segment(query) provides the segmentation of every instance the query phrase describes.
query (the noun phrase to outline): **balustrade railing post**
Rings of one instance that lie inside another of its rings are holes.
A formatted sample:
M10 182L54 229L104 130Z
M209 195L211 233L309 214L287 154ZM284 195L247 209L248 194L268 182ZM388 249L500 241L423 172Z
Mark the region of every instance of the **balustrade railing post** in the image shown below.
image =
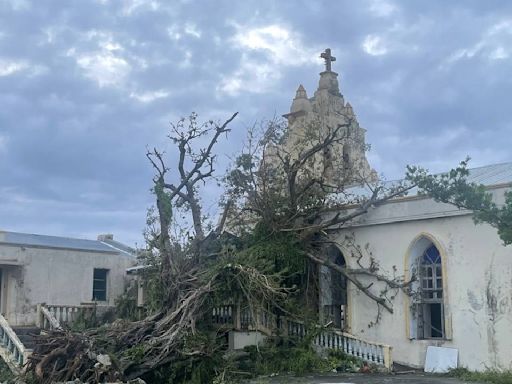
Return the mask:
M287 318L283 317L281 317L281 326L282 334L284 337L288 337L289 336L288 323Z
M392 362L391 349L393 349L389 346L385 346L383 349L384 355L384 366L389 370L393 369L392 368L393 360Z
M42 317L41 308L42 304L37 304L36 309L36 326L41 329L42 328Z
M241 330L242 326L241 325L241 302L238 300L236 304L235 311L235 317L234 326L236 330Z

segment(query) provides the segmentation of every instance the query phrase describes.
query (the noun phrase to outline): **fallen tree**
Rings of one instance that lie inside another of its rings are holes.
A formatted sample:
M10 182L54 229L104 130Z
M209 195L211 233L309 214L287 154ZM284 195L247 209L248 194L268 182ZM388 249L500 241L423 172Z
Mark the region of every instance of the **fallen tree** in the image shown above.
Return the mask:
M78 379L84 383L98 383L117 380L129 380L143 376L149 372L165 365L187 359L212 358L212 354L218 352L202 339L194 343L194 336L204 327L211 308L207 303L219 299L218 295L228 286L241 292L251 290L251 300L264 302L278 301L285 296L285 291L276 285L266 276L261 275L257 270L239 265L226 264L223 268L212 271L206 276L197 276L197 283L191 283L173 310L163 310L140 321L134 322L119 320L110 325L92 329L79 333L66 330L55 330L40 336L28 363L27 371L32 373L40 383L53 383Z
M182 359L206 356L211 353L204 343L190 343L201 323L207 320L210 307L204 303L224 299L217 296L224 290L218 286L232 286L242 292L250 286L251 298L264 301L278 299L282 292L281 288L266 276L262 277L257 270L227 262L207 263L201 252L205 245L205 224L198 195L197 184L211 177L214 171L215 156L212 152L221 134L228 132L228 125L235 118L236 113L222 124L213 123L199 124L193 113L185 126L185 118L172 126L172 139L179 151L177 183L173 184L166 179L169 169L164 163L163 154L157 150L148 151L147 156L156 171L154 190L156 196L158 215L158 229L149 235L146 253L152 255L157 261L158 276L152 276L159 281L159 308L150 316L138 322L117 321L113 324L81 333L66 331L55 331L39 336L26 370L41 383L49 383L77 379L85 383L98 383L106 380L119 379L125 380L141 376L160 367ZM171 227L176 209L185 209L191 212L194 233L186 243L171 238ZM196 152L193 147L197 139L211 134L208 145ZM112 364L106 366L98 363L97 357L106 354L112 357Z
M413 185L398 185L390 188L361 176L358 181L372 192L367 196L353 196L342 182L335 186L328 184L325 178L311 172L309 164L334 143L348 139L344 134L346 126L340 125L307 137L302 150L293 156L282 149L274 153L273 161L269 161L268 153L279 146L285 136L284 126L271 121L261 137L251 136L248 145L225 177L226 190L222 213L216 226L205 217L202 207L200 188L214 178L217 144L237 115L233 115L223 123L198 123L196 114L171 126L170 138L177 151L174 167L169 167L164 153L155 148L146 153L155 173L153 190L156 197L156 214L148 219L147 247L144 251L145 283L151 290L151 314L139 321L118 320L111 324L81 332L55 331L39 336L27 368L27 373L43 384L78 379L85 383L98 383L110 380L129 380L140 376L156 383L164 371L168 382L209 382L217 375L227 376L220 351L227 346L215 333L209 322L213 306L235 301L242 301L251 308L267 307L276 314L306 317L318 322L319 267L324 266L339 272L378 305L392 313L392 299L386 296L386 291L364 283L360 275L391 288L406 290L411 282L404 282L399 276L387 277L371 259L364 265L361 260L367 256L354 246L361 269L353 270L334 264L325 256L325 248L335 242L328 233L350 222L390 199L405 194ZM237 244L222 241L225 227L237 234Z

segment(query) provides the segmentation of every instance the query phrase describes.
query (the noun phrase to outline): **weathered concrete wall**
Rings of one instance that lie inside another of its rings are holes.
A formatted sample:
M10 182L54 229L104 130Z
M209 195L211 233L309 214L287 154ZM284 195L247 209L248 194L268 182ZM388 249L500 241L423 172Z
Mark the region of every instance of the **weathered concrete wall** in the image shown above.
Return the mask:
M369 244L374 257L379 261L382 270L392 276L395 268L398 274L409 274L408 259L414 241L423 236L432 239L443 257L443 276L446 340L416 340L410 330L411 320L410 305L411 301L403 292L398 292L393 302L393 315L383 309L380 321L374 325L377 314L377 305L349 284L349 320L352 334L393 346L393 357L395 361L423 367L427 345L451 347L459 349L459 365L478 370L489 368L512 369L512 246L504 247L494 228L486 224L474 225L470 215L450 215L452 209L426 199L413 199L387 205L372 212L361 226L352 228L339 235L340 242L347 232L354 233L356 242L363 246ZM356 268L355 261L349 257L351 251L342 249L349 266ZM432 218L427 213L445 212L444 217ZM504 189L493 191L501 198ZM374 288L379 293L377 284Z
M248 346L257 345L261 344L265 341L266 337L258 331L229 331L229 349L234 350L240 350Z
M107 300L97 305L114 305L115 298L122 294L125 286L126 269L134 264L135 258L123 254L73 250L0 245L0 266L3 272L3 278L1 304L1 311L12 325L31 324L35 323L35 310L38 303L65 305L78 305L84 302L92 302L93 278L93 270L97 268L108 269L107 282Z

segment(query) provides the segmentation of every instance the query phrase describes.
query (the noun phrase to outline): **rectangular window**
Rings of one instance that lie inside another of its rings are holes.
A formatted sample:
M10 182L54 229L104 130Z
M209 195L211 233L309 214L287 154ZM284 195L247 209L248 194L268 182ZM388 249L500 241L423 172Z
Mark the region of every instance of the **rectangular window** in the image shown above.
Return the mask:
M107 301L107 283L108 269L94 269L93 280L93 294L92 301Z
M417 323L418 327L417 334L419 339L444 338L444 309L442 303L420 303L416 305L417 315Z
M444 338L444 326L443 295L442 278L440 266L432 265L421 266L420 272L421 286L421 295L419 303L417 303L418 329L418 339Z

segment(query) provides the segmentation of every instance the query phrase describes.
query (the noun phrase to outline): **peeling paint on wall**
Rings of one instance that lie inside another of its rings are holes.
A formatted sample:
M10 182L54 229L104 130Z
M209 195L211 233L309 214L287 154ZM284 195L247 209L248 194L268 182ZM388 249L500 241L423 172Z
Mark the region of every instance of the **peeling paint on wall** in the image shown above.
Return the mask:
M467 292L468 301L470 305L473 310L478 311L482 309L484 305L482 299L477 297L475 293L472 291L468 289Z
M489 354L494 366L498 364L497 356L498 356L495 324L498 317L498 302L497 297L499 294L499 287L496 287L493 271L494 265L494 255L492 256L489 267L486 272L486 309L489 321L487 325L488 347Z

